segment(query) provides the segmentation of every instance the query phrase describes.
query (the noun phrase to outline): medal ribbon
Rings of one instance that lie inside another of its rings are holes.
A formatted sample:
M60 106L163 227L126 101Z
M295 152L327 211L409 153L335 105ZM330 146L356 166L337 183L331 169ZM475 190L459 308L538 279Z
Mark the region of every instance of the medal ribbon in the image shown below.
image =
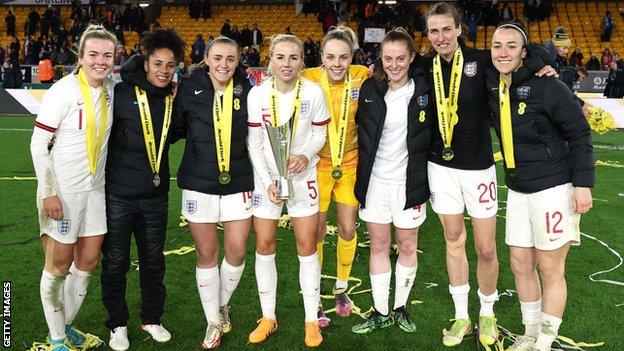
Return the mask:
M321 86L324 93L326 102L329 107L329 110L331 118L328 128L328 133L330 148L333 169L341 166L342 161L344 154L345 144L345 139L348 122L348 116L350 103L351 80L347 72L345 78L342 95L340 114L338 121L336 123L336 117L332 105L330 84L327 77L328 72L324 71L321 76Z
M149 104L146 92L135 85L135 92L139 108L144 140L146 148L148 159L152 174L157 175L159 172L160 165L172 117L173 98L172 95L168 95L165 100L165 110L158 154L156 153L156 149L153 126Z
M450 82L449 97L446 99L440 57L439 53L434 57L433 64L433 74L437 108L438 121L438 125L445 149L451 147L454 126L458 123L458 117L457 113L458 107L458 100L463 64L463 55L460 47L454 52Z
M230 166L231 139L232 121L233 95L233 79L230 79L223 95L223 104L221 103L221 99L217 93L214 94L213 111L213 120L216 146L217 158L219 170L221 172L229 172Z
M84 69L80 69L77 76L80 90L85 107L86 119L86 147L90 171L92 175L95 175L97 168L100 151L104 142L107 123L108 109L104 84L101 84L100 89L100 99L101 109L100 124L96 135L95 109L88 81Z
M299 116L301 108L301 92L303 83L301 79L298 79L296 84L295 91L295 99L294 99L292 116L291 125L291 144L294 139L296 133ZM271 123L274 128L281 124L278 117L279 113L279 100L276 93L275 77L272 83L271 104Z
M504 81L501 78L499 85L499 93L500 115L501 136L503 144L503 150L506 168L509 169L515 169L514 149L513 140L513 136L510 99L509 90Z

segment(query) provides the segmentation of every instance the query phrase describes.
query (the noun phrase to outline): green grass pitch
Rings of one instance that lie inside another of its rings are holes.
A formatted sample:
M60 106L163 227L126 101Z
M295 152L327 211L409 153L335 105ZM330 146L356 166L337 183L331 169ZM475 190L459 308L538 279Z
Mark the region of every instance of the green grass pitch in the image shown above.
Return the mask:
M0 272L2 280L12 282L12 350L22 350L34 341L43 341L47 332L39 297L39 281L43 263L43 254L39 243L35 201L36 181L16 178L34 176L29 147L33 117L0 117ZM416 334L406 334L396 326L365 335L352 334L350 328L361 319L355 315L345 319L331 314L332 326L324 331L324 350L442 350L441 331L453 316L453 306L447 287L448 283L444 257L444 243L440 223L431 210L419 234L419 269L409 301L422 301L408 306L419 328ZM619 257L597 241L582 237L582 246L572 248L567 261L568 303L560 334L578 341L591 342L605 341L603 347L584 349L624 350L621 329L624 324L624 291L622 285L593 282L588 278L592 273L609 269L621 263ZM261 315L254 274L254 234L250 235L246 266L242 280L231 301L233 330L222 338L223 350L303 350L303 305L299 289L297 256L292 232L281 228L278 233L277 263L279 276L277 310L279 329L264 345L247 344L247 337ZM168 255L166 276L167 298L163 323L173 334L172 341L161 345L149 339L146 333L140 330L138 272L132 268L128 275L128 289L127 298L131 313L129 328L132 350L196 350L203 337L205 323L195 283L195 256L192 252L184 255ZM601 240L618 253L624 253L624 233L621 220L624 208L624 183L624 168L597 166L594 209L582 218L581 231ZM98 268L91 281L88 296L75 323L80 329L98 335L108 342L108 331L104 325L106 314L102 304ZM181 192L173 181L170 196L169 224L165 250L172 250L193 244L187 228L179 226ZM508 261L508 249L504 243L504 215L506 188L499 186L500 207L497 236L500 265L499 293L515 289ZM624 131L615 131L602 136L594 135L596 159L603 161L614 161L624 165ZM495 307L499 323L513 332L522 332L519 304L515 295L500 297ZM470 313L475 320L478 312L477 284L475 274L475 257L470 223L466 223L469 233L467 248L471 267ZM362 279L363 283L357 290L370 289L368 274L368 248L359 248L351 276ZM323 274L335 275L335 237L327 236ZM366 310L373 304L370 292L351 295L356 305ZM176 172L181 157L183 142L171 148L172 175ZM619 282L624 281L624 269L620 267L611 272L594 277ZM463 342L456 350L476 350L475 338ZM325 278L322 283L322 293L330 293L333 282ZM357 230L361 241L367 240L365 227L362 223ZM333 306L333 301L325 300L326 308ZM330 210L329 224L336 222ZM503 184L499 163L499 185Z

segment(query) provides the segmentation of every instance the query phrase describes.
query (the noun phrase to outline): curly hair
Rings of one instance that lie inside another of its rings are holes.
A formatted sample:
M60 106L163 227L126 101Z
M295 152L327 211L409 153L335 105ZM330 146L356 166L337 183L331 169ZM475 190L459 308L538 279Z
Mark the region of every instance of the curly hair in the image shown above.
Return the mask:
M174 30L169 28L165 29L159 28L147 33L140 43L143 50L143 55L146 60L152 55L153 55L156 50L165 48L172 51L177 62L183 61L186 44Z

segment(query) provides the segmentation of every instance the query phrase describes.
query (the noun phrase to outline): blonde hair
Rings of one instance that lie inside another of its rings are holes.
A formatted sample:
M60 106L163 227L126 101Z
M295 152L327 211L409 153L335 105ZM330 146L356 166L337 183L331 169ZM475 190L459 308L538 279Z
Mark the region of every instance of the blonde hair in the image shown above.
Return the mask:
M118 41L115 35L107 30L101 25L89 25L85 30L81 36L79 41L78 48L78 57L81 58L84 54L86 42L90 39L101 39L111 41L116 49Z
M283 42L295 44L300 52L301 60L305 59L304 58L304 54L303 45L300 39L294 35L286 34L276 34L271 37L271 42L269 50L269 57L270 57L268 65L268 71L270 75L274 74L271 61L276 45Z
M348 45L351 52L353 52L358 41L357 36L354 31L350 28L345 26L337 26L339 27L334 27L328 31L322 41L321 48L323 49L328 41L333 40L339 40L344 42Z

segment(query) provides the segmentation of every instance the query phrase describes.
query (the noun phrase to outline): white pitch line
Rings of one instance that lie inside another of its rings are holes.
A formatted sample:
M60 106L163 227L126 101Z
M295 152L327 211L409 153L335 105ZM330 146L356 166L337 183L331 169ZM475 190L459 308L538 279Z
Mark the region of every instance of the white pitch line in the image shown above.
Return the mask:
M20 128L0 128L0 131L11 131L28 132L32 132L33 130L32 128L28 129Z

